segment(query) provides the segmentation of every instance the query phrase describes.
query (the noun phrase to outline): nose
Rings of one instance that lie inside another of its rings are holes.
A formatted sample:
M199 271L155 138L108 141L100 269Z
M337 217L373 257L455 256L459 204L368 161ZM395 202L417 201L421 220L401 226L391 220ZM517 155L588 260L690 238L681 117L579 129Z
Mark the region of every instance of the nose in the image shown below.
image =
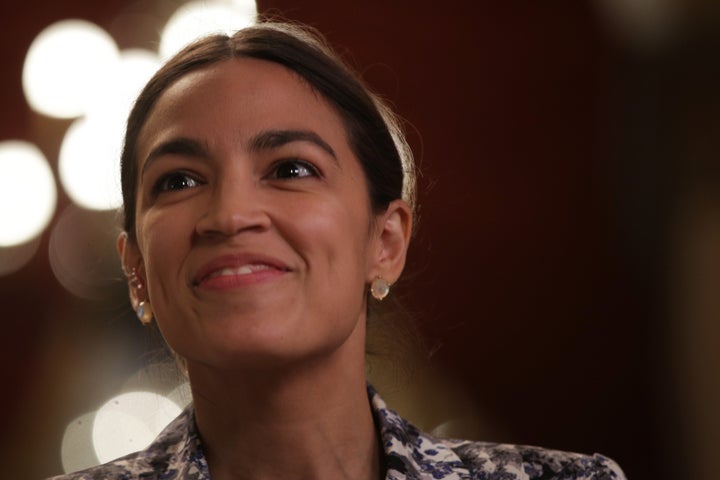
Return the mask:
M197 234L202 237L223 236L233 236L242 232L266 230L270 225L270 219L265 208L261 187L250 175L236 172L223 172L214 183L204 212L197 223L196 228Z

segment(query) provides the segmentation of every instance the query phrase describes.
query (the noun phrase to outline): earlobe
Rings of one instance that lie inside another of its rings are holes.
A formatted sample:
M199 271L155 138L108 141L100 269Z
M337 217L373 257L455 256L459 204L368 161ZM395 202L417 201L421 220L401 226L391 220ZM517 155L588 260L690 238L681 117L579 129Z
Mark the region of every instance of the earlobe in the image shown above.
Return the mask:
M396 200L390 203L386 211L379 216L377 225L379 246L374 260L374 264L370 270L369 282L377 277L381 277L391 284L399 278L404 267L412 229L412 216L409 206L402 200Z

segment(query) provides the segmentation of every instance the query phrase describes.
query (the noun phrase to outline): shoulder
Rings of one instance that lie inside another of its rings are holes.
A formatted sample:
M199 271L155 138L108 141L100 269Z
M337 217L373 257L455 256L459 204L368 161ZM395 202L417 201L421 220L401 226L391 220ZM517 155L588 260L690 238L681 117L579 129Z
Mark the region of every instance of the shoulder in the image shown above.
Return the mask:
M515 480L625 480L625 476L619 466L612 460L600 454L588 455L528 446L453 440L440 440L456 454L472 473L470 477L486 480L502 479Z
M587 455L527 446L460 440L445 439L423 432L389 408L374 390L369 386L372 403L380 430L385 456L387 479L396 480L626 480L623 472L614 461L601 455Z

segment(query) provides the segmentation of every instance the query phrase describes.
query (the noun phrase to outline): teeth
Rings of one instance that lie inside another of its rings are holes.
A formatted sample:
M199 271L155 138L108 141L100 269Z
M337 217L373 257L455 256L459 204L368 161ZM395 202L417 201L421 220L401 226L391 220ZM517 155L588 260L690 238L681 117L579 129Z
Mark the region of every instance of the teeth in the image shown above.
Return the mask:
M234 276L251 274L251 273L263 270L266 270L272 268L267 265L261 264L251 264L233 268L224 268L220 270L214 272L209 275L208 278L212 278L222 276Z

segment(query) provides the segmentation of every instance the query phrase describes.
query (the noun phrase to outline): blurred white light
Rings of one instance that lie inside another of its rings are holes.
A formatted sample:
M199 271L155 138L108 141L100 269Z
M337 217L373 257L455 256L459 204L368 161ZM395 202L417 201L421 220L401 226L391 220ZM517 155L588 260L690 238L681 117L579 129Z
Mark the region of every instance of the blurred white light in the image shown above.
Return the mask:
M252 11L257 13L257 6L255 0L229 0L231 4L241 11L246 12Z
M167 397L179 406L179 407L184 408L192 402L192 394L190 386L188 382L184 382L168 393Z
M59 155L59 174L62 185L73 201L83 207L96 210L114 209L120 206L122 201L119 177L119 161L122 143L124 119L108 115L94 115L75 120L66 133L62 143Z
M161 60L157 54L148 50L140 49L128 49L120 52L118 60L113 67L114 69L101 90L94 93L98 96L93 101L88 111L88 117L110 117L110 121L118 126L118 135L122 135L124 131L124 125L131 108L142 89L161 65Z
M47 115L62 118L72 118L82 115L97 96L98 90L102 90L107 79L118 56L118 49L112 37L97 25L81 20L63 20L48 27L37 36L29 48L25 61L22 78L24 92L29 104L34 110Z
M98 410L93 424L92 439L95 452L100 462L104 463L119 457L147 447L170 421L174 419L181 411L180 407L164 396L149 392L138 391L122 394L111 399Z
M115 63L111 66L107 80L103 82L102 89L93 93L93 99L85 117L76 120L67 131L61 147L59 162L60 179L65 189L74 202L86 208L100 210L117 208L122 204L119 177L119 165L126 119L135 100L140 91L160 66L160 60L156 53L145 50L133 49L120 52Z
M21 141L0 141L0 172L2 172L2 188L0 188L0 246L11 246L24 243L39 235L48 224L55 210L57 193L53 174L47 160L37 147L30 143Z
M255 0L211 0L212 3L219 4L224 4L229 5L243 12L252 12L257 13L257 6Z
M92 435L93 419L96 412L91 412L76 418L66 427L63 437L61 447L61 459L63 468L65 473L73 472L94 466L100 463L95 453L92 442Z
M257 13L255 2L244 1L231 4L220 2L212 3L199 0L187 3L180 7L169 19L162 32L159 51L162 58L167 59L189 43L203 36L213 33L223 33L230 34L254 23Z

